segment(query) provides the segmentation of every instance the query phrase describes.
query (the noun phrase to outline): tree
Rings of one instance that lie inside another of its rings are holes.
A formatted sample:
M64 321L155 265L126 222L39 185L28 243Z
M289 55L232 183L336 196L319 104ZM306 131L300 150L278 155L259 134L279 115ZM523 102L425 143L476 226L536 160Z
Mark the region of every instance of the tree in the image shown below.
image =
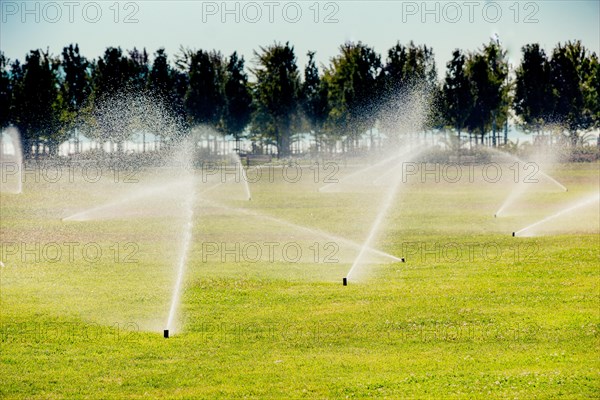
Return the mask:
M147 101L147 86L149 69L148 56L146 50L140 51L135 48L128 52L128 56L124 55L120 48L109 47L105 51L103 57L99 59L96 66L93 70L94 94L94 101L93 116L100 131L96 134L102 140L108 140L112 143L116 143L118 152L122 152L125 141L140 128L140 110Z
M250 121L252 112L252 97L250 88L248 82L248 77L244 70L244 57L238 58L237 53L235 51L230 57L225 72L225 83L224 92L226 105L225 105L222 118L223 133L232 135L236 141L236 147L239 152L239 142L242 133Z
M168 138L175 139L176 136L185 134L188 128L186 121L185 97L188 90L188 76L189 64L181 65L182 69L172 67L168 60L168 56L163 47L155 51L153 63L148 74L148 91L156 103L160 103L161 107L166 111L170 119L174 121L178 132L175 132L171 129L154 129L154 134L159 137L163 141ZM143 133L143 149L145 152L145 133Z
M81 56L78 45L71 45L63 48L61 66L64 77L60 92L61 100L63 107L61 114L61 121L63 128L69 131L73 130L73 126L77 121L83 108L91 93L91 79L89 71L90 64L86 58ZM75 128L77 144L79 144L79 139L77 129Z
M591 109L586 109L585 99L587 90L585 85L594 79L592 71L595 70L593 58L579 40L575 42L568 42L564 45L558 44L554 49L550 63L550 72L554 103L554 110L553 114L555 122L567 130L572 144L577 145L579 138L579 132L592 128L594 123ZM594 101L587 101L593 107ZM594 99L593 95L587 99Z
M99 100L128 90L129 76L128 72L129 68L129 62L122 52L120 48L109 47L105 51L103 57L99 58L95 69L93 79L95 100Z
M447 122L457 133L459 144L461 139L461 132L467 127L466 123L472 112L473 105L473 100L471 82L467 73L466 65L467 61L466 56L458 49L453 52L452 60L447 63L447 71L443 86L443 101L442 106L444 110L444 118Z
M4 53L0 51L0 133L3 128L7 127L13 118L11 111L12 111L12 92L11 81L8 69L10 62L10 60L5 57Z
M360 43L346 43L340 47L341 54L333 59L331 67L325 71L325 77L329 90L329 97L331 108L328 119L329 128L339 130L339 134L346 135L347 142L352 148L356 146L361 135L374 126L376 119L377 102L379 91L378 80L382 67L380 56L370 47Z
M550 79L550 65L544 50L540 48L539 43L525 45L522 49L522 61L520 65L516 70L516 84L515 95L513 105L516 115L520 117L523 127L527 130L539 131L544 124L548 121L551 115L553 106L552 91Z
M57 70L59 64L52 60L47 52L45 53L39 50L33 50L27 55L21 71L18 63L13 64L13 76L15 123L21 133L24 155L30 156L35 143L35 153L40 155L42 141L46 140L50 146L50 151L56 154L61 137L57 133L59 125L58 88Z
M447 119L445 117L444 111L445 99L443 89L443 87L439 84L429 90L428 101L429 106L427 107L424 128L427 130L432 130L434 129L445 132Z
M416 129L421 129L426 126L415 127L413 123L406 125L406 121L410 119L408 114L421 113L425 111L425 103L430 103L437 100L435 96L438 89L436 68L432 49L425 46L417 46L411 41L407 47L398 43L388 51L388 55L381 75L380 128L389 135L398 134L400 126L404 124L406 129L412 132ZM432 125L433 115L430 111L426 117L426 125ZM418 121L413 118L414 123Z
M169 64L167 55L164 48L160 48L155 52L153 62L151 67L147 74L147 85L148 91L154 102L166 106L169 112L174 112L176 108L175 105L177 101L176 90L173 71ZM142 130L142 151L146 153L146 130ZM153 133L162 139L166 136L167 132L160 129Z
M128 86L128 90L134 91L139 93L145 90L147 86L149 70L149 58L145 48L141 52L134 47L134 49L129 51L127 60L128 62L127 75L126 79Z
M319 135L324 125L330 110L328 100L328 90L326 81L321 79L318 68L315 63L314 58L314 52L308 52L309 60L305 68L304 79L301 90L301 100L303 114L310 130L313 134L315 139L316 150L318 153L320 146L320 142Z
M265 138L272 139L278 149L278 157L290 155L290 139L292 135L292 129L297 122L299 103L300 89L301 85L293 47L287 41L285 45L277 44L260 48L260 52L255 52L258 67L252 71L256 77L256 83L254 89L254 100L253 129L263 134Z
M589 62L590 64L587 78L584 82L584 103L586 112L590 114L592 121L591 128L600 128L600 63L596 54L594 53L589 58Z
M487 132L492 128L492 145L496 146L496 134L495 129L506 116L506 98L508 94L508 87L506 83L506 77L508 73L508 66L506 60L506 53L501 48L497 41L492 41L479 52L471 55L468 64L468 72L474 98L474 105L467 124L471 131L479 131L482 143Z
M74 47L72 44L67 47L63 48L61 65L64 73L64 81L61 87L62 92L68 105L70 111L77 112L84 104L91 92L90 79L88 68L89 68L89 63L87 59L81 55L77 43Z
M189 85L189 79L188 74L175 68L170 68L170 79L172 83L172 89L170 92L170 99L169 103L171 111L179 123L182 131L187 131L189 128L189 120L187 117L185 105L185 98Z
M155 53L153 63L148 76L148 87L152 94L164 99L168 99L170 96L170 91L172 86L172 82L168 58L164 48L160 48Z
M99 58L93 72L94 97L93 102L92 118L98 129L95 133L93 130L89 134L102 141L110 141L111 145L116 142L118 152L123 151L123 144L131 132L124 128L124 120L123 115L129 107L127 103L131 81L131 61L125 56L120 48L108 47L101 58Z
M435 86L437 82L437 75L434 56L433 49L426 46L417 46L411 41L407 47L397 42L395 46L388 50L387 57L382 76L384 93L393 95L400 92L417 87L422 88L429 86Z
M208 125L216 129L218 128L225 104L224 87L223 88L224 76L223 62L221 54L217 52L208 52L200 50L191 55L188 74L189 76L189 86L185 98L185 106L192 124L198 125L203 124Z

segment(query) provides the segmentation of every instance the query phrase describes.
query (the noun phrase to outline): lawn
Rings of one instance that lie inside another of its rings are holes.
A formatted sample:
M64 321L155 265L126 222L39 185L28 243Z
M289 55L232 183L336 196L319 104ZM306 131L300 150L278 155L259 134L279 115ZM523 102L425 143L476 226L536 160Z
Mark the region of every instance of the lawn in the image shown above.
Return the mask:
M600 236L598 203L551 220L529 237L511 237L511 233L552 214L599 190L599 164L558 164L551 173L570 190L564 192L544 181L527 186L500 218L493 215L516 187L506 174L497 183L481 178L482 167L474 167L475 179L450 182L416 174L401 185L371 246L388 254L407 258L404 264L370 251L347 286L341 285L382 206L387 186L355 181L334 183L331 190L320 192L330 171L323 164L303 167L296 182L296 168L264 167L262 177L251 183L252 201L246 200L243 186L230 174L223 185L219 175L196 170L194 183L166 191L155 190L173 182L154 171L140 171L130 183L107 175L94 182L84 180L79 170L56 181L28 176L22 194L0 194L0 238L4 267L0 269L0 395L1 399L124 398L597 398L600 394ZM184 200L193 195L193 242L188 255L176 325L169 339L163 339L187 217ZM83 221L62 218L112 202ZM340 166L333 178L341 179L363 167L350 163Z

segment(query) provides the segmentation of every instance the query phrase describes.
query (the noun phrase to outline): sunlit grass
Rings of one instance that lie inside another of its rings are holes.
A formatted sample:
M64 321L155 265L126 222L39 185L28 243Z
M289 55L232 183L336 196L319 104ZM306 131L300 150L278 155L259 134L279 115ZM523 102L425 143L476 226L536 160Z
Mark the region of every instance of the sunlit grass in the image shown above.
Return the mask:
M167 316L183 219L175 209L163 214L160 207L150 207L150 214L139 217L63 223L64 216L119 198L130 189L108 181L100 184L29 182L21 195L1 195L0 227L4 267L0 273L0 398L240 398L343 398L347 397L428 398L595 398L600 390L599 332L600 314L598 207L557 220L544 236L513 238L510 233L530 224L583 195L598 189L598 165L573 163L556 171L568 193L541 186L528 189L503 218L492 217L512 189L511 183L461 182L456 184L413 181L402 186L376 242L378 249L408 260L404 263L391 263L378 258L366 266L363 280L340 285L357 252L346 243L337 243L336 262L324 264L324 246L331 240L273 219L260 218L262 214L359 242L365 239L385 188L356 186L337 193L319 193L312 176L296 183L263 180L252 185L253 200L243 201L244 188L231 183L202 194L198 183L193 239L185 280L177 334L166 340L161 337ZM270 242L299 244L304 256L296 262L288 262L279 250L254 262L237 253L221 259L224 247L257 243L264 251ZM80 244L71 261L65 253L54 263L51 252L34 259L35 248L56 242L63 251L72 241ZM81 247L95 242L103 254L92 262L84 258ZM217 244L217 254L206 255L207 243ZM321 251L314 262L314 243Z

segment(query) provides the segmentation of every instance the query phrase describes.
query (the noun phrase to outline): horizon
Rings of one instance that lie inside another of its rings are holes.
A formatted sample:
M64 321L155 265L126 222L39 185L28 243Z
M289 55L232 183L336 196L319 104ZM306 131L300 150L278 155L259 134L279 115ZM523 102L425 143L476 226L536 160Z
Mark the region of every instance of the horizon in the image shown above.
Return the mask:
M388 50L397 43L423 45L433 48L439 80L443 77L446 65L455 49L474 52L496 35L508 53L509 61L513 66L520 63L522 45L538 42L548 55L557 44L579 39L590 52L600 54L600 3L588 0L540 2L448 2L375 1L299 2L207 2L185 1L166 2L145 0L132 2L85 1L81 2L29 2L0 1L0 48L8 59L23 61L30 50L41 49L55 56L60 55L63 47L77 43L83 56L97 61L107 47L119 47L123 50L146 49L151 61L156 50L164 48L172 63L181 48L215 50L227 56L236 51L246 59L246 66L254 66L254 51L276 42L289 42L294 48L300 71L307 63L307 51L314 51L317 64L322 71L339 52L339 47L346 42L361 42L374 48L385 62ZM555 29L559 23L566 29Z

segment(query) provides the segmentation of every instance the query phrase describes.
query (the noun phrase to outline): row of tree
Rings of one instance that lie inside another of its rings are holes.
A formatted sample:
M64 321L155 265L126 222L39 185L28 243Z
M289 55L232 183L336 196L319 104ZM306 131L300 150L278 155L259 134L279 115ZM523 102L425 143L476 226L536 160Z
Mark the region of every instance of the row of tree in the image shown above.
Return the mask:
M255 51L255 66L246 71L244 59L234 52L228 58L216 51L182 49L171 63L164 49L157 50L151 60L145 50L124 51L110 46L98 60L87 60L76 45L68 45L57 58L41 50L30 51L23 62L9 60L0 52L0 127L15 125L21 132L25 153L29 155L47 148L52 153L82 125L91 126L85 134L100 141L115 141L120 144L135 132L122 130L116 122L109 126L99 122L95 110L122 94L143 94L164 105L179 122L178 134L188 134L194 127L205 126L239 140L245 137L256 143L275 145L279 155L289 155L291 143L301 134L311 133L317 150L331 149L341 141L345 150L355 150L360 139L370 134L372 147L374 127L388 140L398 140L402 133L432 130L454 131L460 139L463 132L496 146L500 144L499 130L512 114L525 131L540 131L550 126L565 132L576 145L581 132L600 127L600 67L596 53L589 52L579 41L556 45L549 57L537 43L522 47L522 60L511 76L506 53L497 40L492 40L475 52L454 51L446 69L444 79L438 81L433 50L426 46L395 44L384 59L372 48L360 42L344 44L328 66L318 68L312 51L302 74L298 67L293 45L276 43ZM153 133L166 141L174 134L156 128Z

